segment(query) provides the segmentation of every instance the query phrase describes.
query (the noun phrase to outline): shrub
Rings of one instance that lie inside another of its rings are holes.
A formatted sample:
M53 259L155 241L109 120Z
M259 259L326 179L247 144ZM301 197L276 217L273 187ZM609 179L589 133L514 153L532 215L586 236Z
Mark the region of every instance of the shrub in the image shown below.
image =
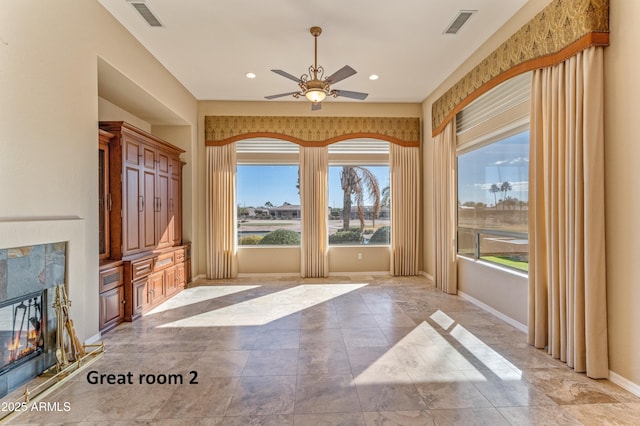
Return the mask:
M283 229L278 229L268 233L260 240L259 245L300 245L300 234L295 231Z
M369 244L390 244L390 226L382 226L375 231L369 240Z
M339 231L334 234L329 236L329 244L360 244L362 241L362 233L358 227L357 230Z
M262 236L256 235L246 235L248 236L243 236L239 238L239 240L238 244L241 245L257 245L263 238Z

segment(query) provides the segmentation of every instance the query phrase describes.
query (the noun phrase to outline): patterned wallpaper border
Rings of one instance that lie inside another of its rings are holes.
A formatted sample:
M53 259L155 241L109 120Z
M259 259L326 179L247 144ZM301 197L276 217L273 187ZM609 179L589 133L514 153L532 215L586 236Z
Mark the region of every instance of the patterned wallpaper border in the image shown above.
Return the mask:
M459 81L432 105L432 125L433 135L440 133L455 114L474 99L491 88L513 76L534 69L556 64L586 48L595 45L609 45L609 0L554 0L528 23L514 34Z
M244 139L260 137L276 138L286 140L305 146L324 146L344 140L358 138L372 138L384 140L403 146L420 146L420 119L412 117L322 117L300 116L205 116L205 145L210 146L219 146Z

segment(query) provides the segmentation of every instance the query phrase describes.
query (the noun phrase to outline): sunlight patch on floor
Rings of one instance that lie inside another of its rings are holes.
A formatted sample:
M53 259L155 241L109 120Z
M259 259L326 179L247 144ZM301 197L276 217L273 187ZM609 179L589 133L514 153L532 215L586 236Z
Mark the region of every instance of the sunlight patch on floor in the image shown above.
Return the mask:
M428 322L424 321L418 325L354 378L353 384L404 384L413 382L428 383L445 383L475 381L486 381L491 377L505 381L521 379L522 372L506 359L479 338L459 324L447 314L439 310L429 317L437 327L441 327L446 332L444 335ZM452 340L460 344L455 345Z
M255 326L264 325L287 316L354 291L368 284L319 284L301 285L274 293L206 312L159 326L164 328L171 327L205 327L228 326Z
M447 324L445 330L449 330L449 335L464 347L472 356L483 364L489 374L494 375L503 380L520 380L522 373L519 369L475 335L447 315L439 310L430 317L438 324ZM480 377L486 375L481 371L477 371L481 374L476 374L474 380L478 380ZM485 381L487 377L482 377Z
M163 303L147 313L146 315L151 315L199 303L237 293L261 287L258 285L235 285L233 286L202 286L186 289L167 301Z

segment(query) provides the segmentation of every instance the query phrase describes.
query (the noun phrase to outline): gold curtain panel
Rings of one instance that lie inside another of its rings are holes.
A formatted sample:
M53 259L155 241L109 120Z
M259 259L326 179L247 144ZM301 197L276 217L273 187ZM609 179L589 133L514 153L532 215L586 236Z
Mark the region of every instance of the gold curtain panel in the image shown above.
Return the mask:
M384 140L402 146L420 146L420 119L412 117L322 117L300 116L205 116L205 142L207 146L220 146L244 139L263 137L282 139L309 147L318 147L349 139L362 138L371 138Z
M432 127L434 136L442 131L447 122L468 103L498 84L520 73L556 64L592 45L609 45L609 0L555 0L519 30L466 75L432 105Z

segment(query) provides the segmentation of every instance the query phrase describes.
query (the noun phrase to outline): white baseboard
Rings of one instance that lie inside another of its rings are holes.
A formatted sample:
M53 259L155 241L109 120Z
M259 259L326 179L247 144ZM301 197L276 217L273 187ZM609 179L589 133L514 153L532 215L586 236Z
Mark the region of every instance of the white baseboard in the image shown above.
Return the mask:
M609 371L609 380L613 383L628 391L637 396L640 397L640 385L633 382L627 379L612 371Z
M469 295L459 290L458 291L458 295L468 301L482 309L490 313L523 332L526 333L528 332L528 326L508 316L492 307Z
M98 343L101 339L101 333L98 333L93 336L89 337L91 338L86 339L84 343L88 345Z
M368 272L331 272L329 273L329 277L341 276L390 276L392 272L388 271L372 271Z
M263 278L284 277L300 277L300 273L239 273L237 278Z

